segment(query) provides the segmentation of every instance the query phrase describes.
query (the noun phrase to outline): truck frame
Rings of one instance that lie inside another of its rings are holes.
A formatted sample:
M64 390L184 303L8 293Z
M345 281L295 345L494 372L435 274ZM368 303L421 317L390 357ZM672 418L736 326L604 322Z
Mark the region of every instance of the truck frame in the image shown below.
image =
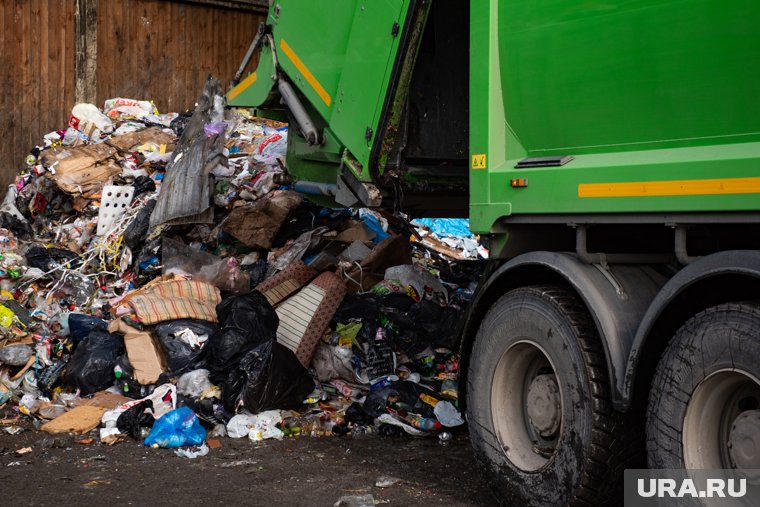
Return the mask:
M299 191L346 206L388 207L419 215L461 216L469 212L472 230L488 238L492 258L471 306L462 335L462 365L466 372L464 399L474 449L501 503L519 505L617 505L620 501L624 468L715 469L760 469L760 74L759 3L747 0L737 2L640 0L604 4L571 0L343 0L326 3L301 0L271 0L267 21L261 25L228 95L229 105L258 107L260 115L291 121L287 165ZM257 55L257 68L246 75L247 65Z

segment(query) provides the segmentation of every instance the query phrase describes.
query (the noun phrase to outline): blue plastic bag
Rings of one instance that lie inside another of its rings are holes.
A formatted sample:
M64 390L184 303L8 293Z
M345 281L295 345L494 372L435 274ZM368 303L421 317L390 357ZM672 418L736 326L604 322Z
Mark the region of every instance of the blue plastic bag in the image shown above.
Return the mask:
M435 218L417 218L412 221L412 225L422 226L426 227L439 237L470 237L474 234L470 231L469 224L469 219Z
M189 407L183 407L168 412L154 423L150 433L143 443L147 446L152 446L156 444L161 447L168 448L174 448L184 446L200 445L205 441L206 435L206 431L201 425L195 413Z
M378 218L366 209L360 209L359 214L360 218L369 229L373 231L376 235L371 242L378 244L390 236L383 228L383 226Z

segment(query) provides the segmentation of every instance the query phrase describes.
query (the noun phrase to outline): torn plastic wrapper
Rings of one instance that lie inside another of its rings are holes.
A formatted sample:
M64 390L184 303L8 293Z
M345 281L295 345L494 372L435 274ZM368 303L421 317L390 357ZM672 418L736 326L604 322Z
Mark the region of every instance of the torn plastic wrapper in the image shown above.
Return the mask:
M162 247L163 269L163 274L178 274L187 276L193 279L211 284L226 292L239 293L249 290L249 274L241 270L234 257L223 259L214 255L194 249L181 242L165 236Z
M211 389L213 386L209 379L209 371L205 369L198 369L184 374L177 380L177 389L180 394L194 398L198 398L207 390Z
M270 251L267 261L270 270L281 270L291 264L300 260L308 250L318 243L321 235L330 231L327 227L319 227L313 230L304 232L296 239L287 243L280 249Z

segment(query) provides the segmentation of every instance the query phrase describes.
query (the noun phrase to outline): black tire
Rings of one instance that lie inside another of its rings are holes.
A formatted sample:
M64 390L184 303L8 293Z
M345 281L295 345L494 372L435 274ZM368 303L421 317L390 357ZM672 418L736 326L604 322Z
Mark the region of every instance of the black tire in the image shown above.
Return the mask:
M603 351L590 315L575 295L557 286L532 286L511 291L497 301L484 318L475 340L468 375L468 398L467 411L472 443L477 458L484 468L497 499L505 505L536 506L544 507L555 505L585 506L622 505L623 441L622 415L613 410L610 402L608 378ZM523 346L526 337L536 342L551 362L560 393L562 420L553 454L546 463L533 470L527 471L518 467L503 449L495 426L502 428L506 419L494 422L493 406L500 406L498 394L492 401L492 385L498 386L497 368L503 356L508 363L516 347Z
M705 465L713 461L708 454L710 442L714 442L715 450L719 450L718 442L728 442L720 435L718 423L714 436L711 432L712 417L721 414L724 418L730 407L731 395L719 396L712 408L699 406L701 396L695 393L704 389L714 389L721 385L716 382L720 375L749 374L760 380L760 310L755 304L741 303L730 303L709 308L690 319L680 328L670 342L658 365L650 391L646 425L646 441L648 464L650 468L682 469L687 468L729 468L725 462L712 463L712 466L692 465L695 461L705 459ZM686 442L692 442L689 456L685 456ZM703 431L710 432L710 439L698 434ZM754 386L754 396L758 399L759 386ZM686 415L691 401L693 414ZM697 422L687 427L687 420ZM752 379L747 382L752 387Z

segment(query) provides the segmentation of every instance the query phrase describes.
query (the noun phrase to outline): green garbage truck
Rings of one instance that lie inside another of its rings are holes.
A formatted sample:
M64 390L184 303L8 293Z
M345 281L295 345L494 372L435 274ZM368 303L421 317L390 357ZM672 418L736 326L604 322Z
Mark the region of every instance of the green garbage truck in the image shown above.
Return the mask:
M711 469L760 469L760 36L760 2L704 0L471 0L271 0L267 19L260 27L227 96L229 105L256 107L261 115L290 121L286 164L298 190L344 206L388 207L419 216L469 216L472 230L488 238L491 260L476 293L463 330L464 401L473 447L499 500L508 505L618 505L624 468Z

